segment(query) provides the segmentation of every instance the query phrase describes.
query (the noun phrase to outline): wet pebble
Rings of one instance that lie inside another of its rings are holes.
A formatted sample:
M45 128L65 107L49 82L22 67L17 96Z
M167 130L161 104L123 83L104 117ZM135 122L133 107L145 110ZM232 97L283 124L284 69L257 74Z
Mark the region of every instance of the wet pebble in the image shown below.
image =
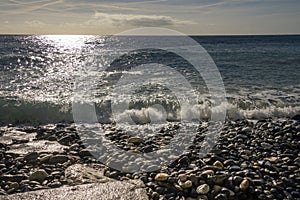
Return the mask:
M45 180L46 177L47 179L48 175L46 171L41 169L42 170L38 170L34 172L29 176L29 180L31 181L35 181L42 182Z

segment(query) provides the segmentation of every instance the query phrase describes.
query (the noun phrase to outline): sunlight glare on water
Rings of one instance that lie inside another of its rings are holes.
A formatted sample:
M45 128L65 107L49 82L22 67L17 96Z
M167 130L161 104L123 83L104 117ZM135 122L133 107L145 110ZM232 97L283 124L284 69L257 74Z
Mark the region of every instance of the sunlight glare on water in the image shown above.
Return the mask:
M5 86L10 88L10 90L5 91L7 96L13 96L27 101L42 102L49 102L57 104L69 104L73 87L74 75L77 70L82 64L87 52L92 52L93 44L98 38L94 36L76 35L41 35L39 36L25 36L19 45L21 47L19 51L15 51L15 57L11 58L15 76L9 77L14 79L12 84ZM5 83L10 83L10 81L5 81ZM16 64L13 63L17 60Z
M52 45L56 48L62 49L75 50L73 49L81 50L86 46L86 42L94 36L80 35L43 35L45 36L40 36L41 42L44 43Z

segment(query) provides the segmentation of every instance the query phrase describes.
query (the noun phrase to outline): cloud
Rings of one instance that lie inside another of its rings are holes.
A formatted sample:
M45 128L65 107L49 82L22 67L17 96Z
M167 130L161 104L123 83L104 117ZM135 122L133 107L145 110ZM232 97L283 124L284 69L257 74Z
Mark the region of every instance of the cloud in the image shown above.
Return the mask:
M194 22L190 21L185 21L176 19L169 16L157 15L143 15L121 14L117 14L99 13L95 13L93 17L93 19L87 21L86 24L91 25L96 24L94 25L105 24L110 24L114 26L124 26L145 27L152 27L171 26L178 25L195 24Z
M37 20L33 20L31 21L26 21L23 23L27 26L34 27L42 27L46 25L44 22Z

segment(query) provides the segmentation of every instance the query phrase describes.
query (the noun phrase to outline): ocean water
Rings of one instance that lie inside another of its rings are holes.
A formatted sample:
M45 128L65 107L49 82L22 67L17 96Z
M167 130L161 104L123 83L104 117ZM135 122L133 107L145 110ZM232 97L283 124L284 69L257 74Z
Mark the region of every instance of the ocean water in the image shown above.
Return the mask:
M40 123L66 121L72 121L72 102L81 100L74 96L74 90L80 82L78 78L84 76L91 80L82 92L89 94L88 98L90 102L95 103L98 120L102 122L112 122L111 105L115 103L115 97L119 95L114 93L116 85L122 90L128 88L129 84L140 83L131 94L121 96L122 101L129 103L129 110L115 117L121 119L129 114L138 122L146 122L150 115L158 119L165 118L170 121L179 119L179 112L187 115L196 111L201 113L201 119L206 120L210 118L212 104L209 92L204 81L190 63L173 53L155 49L140 49L127 53L110 63L111 69L102 71L101 67L106 61L104 56L115 53L110 47L109 37L97 36L75 36L33 35L20 36L8 35L0 35L0 122L11 123L28 123L35 122ZM226 100L218 106L227 109L226 118L232 120L243 119L288 118L300 113L300 35L290 35L288 36L193 36L192 38L204 47L215 63L222 77L226 93ZM144 65L148 63L160 63L171 66L186 79L191 86L191 90L197 94L197 106L185 111L179 105L177 96L164 83L175 85L182 83L174 78L171 72L158 67L152 64L146 73L147 68L131 70L133 66ZM152 84L143 84L139 77L148 77L157 72L158 76L153 76ZM118 80L125 75L133 78L132 83L118 84ZM167 41L169 36L165 36Z

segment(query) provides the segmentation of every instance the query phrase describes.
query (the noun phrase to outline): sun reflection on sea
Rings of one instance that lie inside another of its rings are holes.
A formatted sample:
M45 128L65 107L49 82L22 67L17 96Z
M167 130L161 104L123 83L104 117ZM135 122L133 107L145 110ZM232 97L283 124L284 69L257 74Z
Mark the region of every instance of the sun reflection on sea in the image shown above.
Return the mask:
M30 48L28 55L32 55L27 60L28 64L24 63L24 68L22 62L20 68L20 82L17 86L17 90L22 98L35 101L36 102L49 102L57 104L69 104L73 86L72 84L76 73L79 67L83 67L84 60L87 53L91 54L93 51L94 44L97 39L97 36L80 35L39 35L35 36L28 36L25 41Z
M50 45L60 50L81 50L85 47L87 42L93 38L94 38L94 36L84 35L44 35L39 37L40 42Z

